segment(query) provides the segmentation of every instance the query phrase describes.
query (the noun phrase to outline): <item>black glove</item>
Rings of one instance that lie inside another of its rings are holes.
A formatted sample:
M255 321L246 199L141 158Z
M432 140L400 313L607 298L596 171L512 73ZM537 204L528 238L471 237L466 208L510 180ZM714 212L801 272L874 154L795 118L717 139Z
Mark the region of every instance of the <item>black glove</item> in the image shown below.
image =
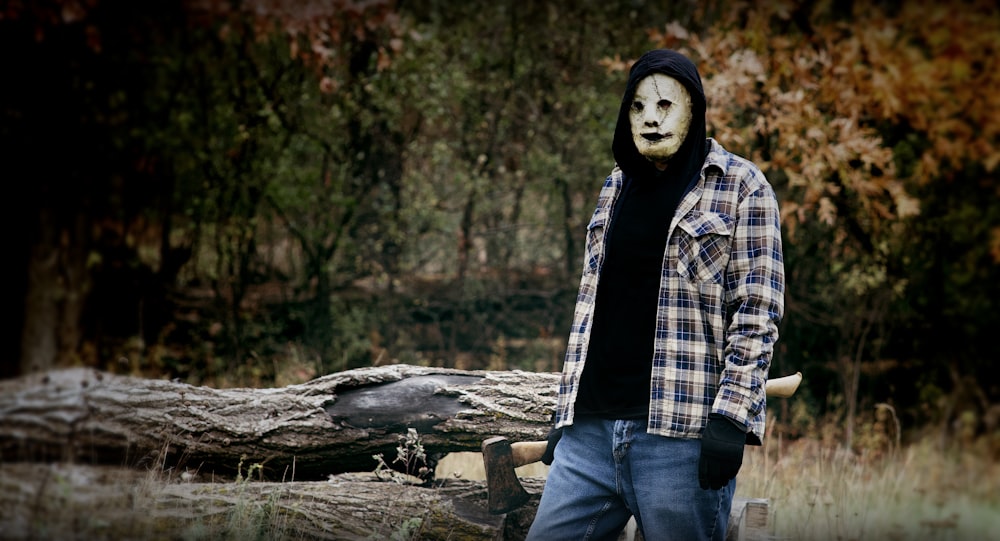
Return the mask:
M547 437L547 447L541 459L542 463L546 465L551 465L554 459L554 451L557 444L562 435L562 428L552 428Z
M742 464L746 434L745 428L727 417L717 413L710 413L702 438L702 444L699 462L699 482L702 489L709 489L718 490L727 484L731 479L735 478Z

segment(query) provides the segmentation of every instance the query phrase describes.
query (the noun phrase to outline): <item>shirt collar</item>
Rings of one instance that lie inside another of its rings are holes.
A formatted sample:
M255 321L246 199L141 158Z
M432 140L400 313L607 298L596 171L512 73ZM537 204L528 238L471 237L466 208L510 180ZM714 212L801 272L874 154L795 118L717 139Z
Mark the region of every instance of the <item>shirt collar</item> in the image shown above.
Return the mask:
M706 174L709 167L715 166L725 175L727 171L729 161L728 157L730 153L722 147L723 146L713 138L709 138L710 144L710 149L709 151L702 169Z

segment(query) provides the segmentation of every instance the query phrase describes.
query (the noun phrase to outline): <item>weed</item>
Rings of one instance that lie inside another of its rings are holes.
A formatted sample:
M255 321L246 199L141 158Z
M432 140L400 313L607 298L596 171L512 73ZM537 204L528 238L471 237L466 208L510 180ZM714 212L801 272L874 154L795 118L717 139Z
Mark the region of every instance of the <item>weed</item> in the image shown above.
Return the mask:
M417 539L423 524L423 519L415 517L405 520L390 536L390 541L407 541Z
M425 450L417 430L413 428L408 428L406 435L401 435L396 450L397 455L391 464L399 464L398 470L386 462L382 453L372 455L377 464L374 473L380 480L387 480L401 484L422 484L430 482L434 473L427 467ZM369 539L388 539L392 541L407 541L419 539L424 525L423 519L419 517L411 517L396 525L384 523L384 527L390 530L387 537L383 531L374 533Z
M244 454L238 464L235 482L236 490L233 500L233 507L227 512L222 528L221 537L228 539L281 539L287 535L287 519L282 512L281 490L276 489L269 491L265 499L261 500L261 494L254 489L251 480L255 475L263 481L263 463L253 463L248 466L245 475L243 469L246 458ZM220 532L208 532L210 536L205 538L217 538Z
M375 475L380 479L393 481L399 483L408 483L415 479L422 483L428 482L433 473L427 465L425 449L415 428L408 428L407 434L399 436L399 443L396 449L397 455L392 464L400 464L400 470L396 469L387 464L382 453L371 456L376 462Z

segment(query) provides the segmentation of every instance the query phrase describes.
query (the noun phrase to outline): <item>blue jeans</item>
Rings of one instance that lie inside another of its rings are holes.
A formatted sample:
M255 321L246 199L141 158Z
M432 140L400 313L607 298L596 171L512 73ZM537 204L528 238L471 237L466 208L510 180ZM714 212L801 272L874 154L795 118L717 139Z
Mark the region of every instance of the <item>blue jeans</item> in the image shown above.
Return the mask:
M720 490L706 490L699 487L698 466L701 444L699 439L672 438L646 434L646 420L611 420L577 417L574 425L566 427L556 449L536 515L527 537L528 541L548 541L615 540L633 515L645 540L724 540L735 489L735 479Z

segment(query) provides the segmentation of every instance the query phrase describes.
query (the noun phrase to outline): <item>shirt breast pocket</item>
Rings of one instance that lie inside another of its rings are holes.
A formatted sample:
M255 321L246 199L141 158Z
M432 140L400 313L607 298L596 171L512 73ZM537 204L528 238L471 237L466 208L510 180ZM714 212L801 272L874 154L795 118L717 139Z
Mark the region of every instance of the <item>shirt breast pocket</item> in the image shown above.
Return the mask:
M721 284L729 261L734 227L734 219L731 215L698 211L690 211L678 223L678 273L692 282Z

